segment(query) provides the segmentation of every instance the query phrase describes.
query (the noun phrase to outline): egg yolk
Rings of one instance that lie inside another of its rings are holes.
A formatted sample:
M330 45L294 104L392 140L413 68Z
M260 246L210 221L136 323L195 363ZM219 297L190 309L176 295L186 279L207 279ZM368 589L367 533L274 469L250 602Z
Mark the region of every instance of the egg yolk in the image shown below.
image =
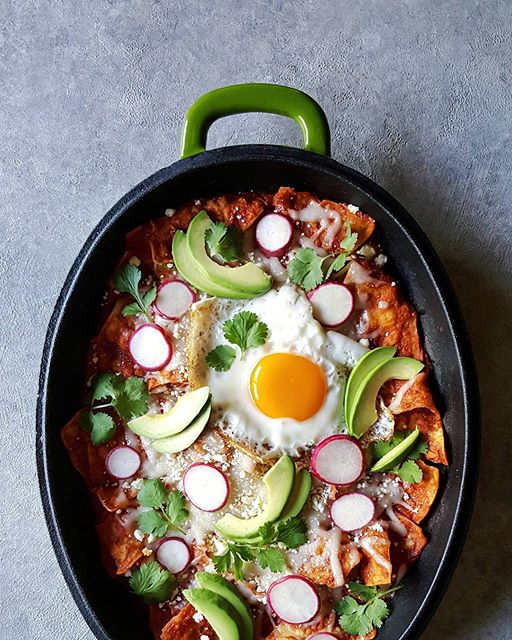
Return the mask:
M310 360L302 356L286 353L275 353L263 357L253 369L250 380L250 390L253 401L260 411L272 418L290 418L300 421L310 418L321 408L326 392L326 385L325 376L322 369Z

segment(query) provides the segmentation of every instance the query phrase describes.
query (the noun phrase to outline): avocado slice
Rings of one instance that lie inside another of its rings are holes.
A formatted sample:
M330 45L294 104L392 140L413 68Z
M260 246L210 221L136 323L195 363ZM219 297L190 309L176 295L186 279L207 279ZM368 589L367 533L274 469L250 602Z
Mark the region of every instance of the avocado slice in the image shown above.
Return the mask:
M344 408L345 420L348 426L354 404L354 400L361 384L369 373L376 367L382 363L392 358L396 352L396 347L378 347L368 352L361 357L352 371L347 381L344 397Z
M287 520L298 515L304 506L306 501L310 494L312 482L310 473L304 469L296 473L292 491L282 512L279 518L280 521Z
M207 401L206 405L192 423L181 432L166 438L161 438L151 443L152 448L161 453L177 453L186 449L192 445L197 439L204 429L209 419L211 411L211 402Z
M212 222L205 211L201 211L192 219L187 232L187 243L190 255L195 268L214 285L227 289L233 293L231 297L248 298L256 297L265 293L272 287L272 277L264 272L261 268L250 262L238 267L221 266L208 256L205 245L205 232L212 227Z
M198 588L192 588L183 590L183 595L192 606L200 613L204 616L218 636L220 640L244 640L242 633L242 622L240 616L234 606L223 597L209 590Z
M182 395L173 407L169 412L162 414L148 414L132 420L128 422L128 426L132 431L138 435L152 439L166 438L173 435L181 432L189 426L205 406L208 401L210 391L208 385Z
M360 438L378 418L376 407L377 394L382 386L387 380L394 379L407 380L418 374L424 367L423 363L411 358L403 357L398 357L383 362L372 370L360 385L353 401L353 407L347 418L347 425L349 433L354 436Z
M312 481L310 473L306 470L301 470L296 473L292 490L285 506L281 514L276 522L285 521L298 515L301 511L310 493ZM260 536L253 537L241 540L245 543L250 544L258 544L262 540Z
M219 595L229 602L237 611L241 619L243 632L241 635L242 640L253 640L254 632L252 616L248 607L240 592L234 585L221 575L203 572L198 572L195 577L199 586Z
M263 479L267 492L267 502L262 512L253 518L245 519L239 518L231 514L227 514L216 523L216 528L225 538L235 540L251 538L256 536L260 527L267 522L274 522L279 518L286 504L292 490L295 477L295 467L291 458L285 455L266 473Z
M396 465L410 450L419 436L419 430L417 429L413 431L403 440L381 458L372 466L371 471L374 472L384 471Z
M197 269L189 251L186 237L183 231L177 231L173 237L172 248L173 259L176 267L181 276L195 288L212 296L224 298L236 298L241 296L234 295L231 290L213 283L201 272Z

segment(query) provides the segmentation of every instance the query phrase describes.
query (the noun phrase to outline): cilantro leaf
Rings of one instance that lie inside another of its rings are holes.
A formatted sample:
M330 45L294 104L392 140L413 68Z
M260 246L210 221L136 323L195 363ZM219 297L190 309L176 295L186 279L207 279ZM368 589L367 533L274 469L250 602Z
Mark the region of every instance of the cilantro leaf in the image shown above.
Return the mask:
M396 467L392 471L395 473L401 478L403 482L411 484L422 482L421 481L423 477L423 472L417 463L413 460L405 460L402 464Z
M141 506L148 508L153 508L158 509L162 507L166 501L167 495L167 490L161 479L145 479L143 482L141 487L138 492L137 498Z
M301 248L296 253L294 257L290 262L288 266L288 275L292 283L302 286L306 291L310 291L323 282L324 275L322 269L324 258L318 256L312 248Z
M168 490L160 479L146 479L143 482L137 496L139 502L141 506L153 510L142 512L138 518L138 524L140 529L145 533L158 537L164 536L169 528L183 532L180 526L188 516L188 512L185 506L185 497L179 490Z
M101 400L109 397L113 398L117 395L119 387L120 377L112 373L101 373L94 377L92 384L92 401Z
M344 631L352 635L367 635L373 628L372 620L367 613L367 605L360 605L352 596L347 596L336 604L336 612L338 613L340 625Z
M286 562L281 550L277 548L268 548L259 550L256 555L256 561L263 570L267 568L274 573L279 573L285 571L286 567Z
M166 570L162 569L158 562L154 561L150 561L133 570L129 582L131 590L137 595L142 596L147 604L154 604L162 602L168 599L176 586L176 579Z
M124 420L128 420L138 417L146 413L148 406L149 394L146 383L142 378L136 377L130 377L125 381L123 389L120 392L113 400L113 405Z
M384 620L389 616L389 609L387 603L383 600L379 598L375 598L374 600L370 602L367 606L366 612L375 627L381 628Z
M227 345L219 345L209 352L206 357L206 362L209 367L221 372L229 370L231 368L232 364L236 357L236 353L233 348Z
M156 537L161 537L165 536L169 527L168 522L165 520L160 511L151 510L140 513L137 520L139 529L144 533Z
M124 316L132 315L139 313L146 315L151 320L152 314L150 306L156 297L156 286L153 287L142 296L139 290L139 287L142 276L141 272L136 266L129 264L125 264L118 272L113 281L114 286L117 291L130 294L134 299L134 303L125 306L122 312Z
M94 413L90 412L83 413L80 419L80 426L91 433L91 442L95 445L103 444L109 441L114 436L117 426L111 416L103 412Z
M361 583L353 582L349 582L349 588L350 592L364 601L368 601L372 599L378 595L378 588L373 586L367 586Z
M242 257L242 236L238 229L233 226L228 226L221 222L216 222L206 231L205 236L207 246L211 257L219 256L226 262L240 261Z
M186 508L186 500L184 494L178 490L174 490L168 493L166 500L165 512L176 528L185 521L189 514L188 510Z
M277 530L277 542L284 544L287 548L292 549L299 547L307 542L306 524L300 517L296 516L284 521L278 522L276 526Z
M346 263L348 257L355 247L357 243L358 233L352 232L350 223L346 220L345 225L345 237L340 243L339 248L340 252L334 259L327 270L324 277L323 266L326 260L333 256L328 256L322 257L317 255L314 249L310 248L303 248L298 250L288 266L288 274L291 282L301 286L308 292L321 284L324 280L328 280L334 272L340 271Z
M225 321L223 325L224 337L231 343L240 347L242 358L248 348L258 347L265 343L268 335L268 329L267 325L260 321L255 313L247 311L243 311L236 314L230 319Z
M236 579L239 580L243 578L243 563L246 561L251 561L255 559L254 551L248 546L229 543L225 552L211 558L218 573L232 572Z
M417 460L428 451L429 447L427 442L423 440L420 436L416 441L412 449L408 452L407 458L411 460Z

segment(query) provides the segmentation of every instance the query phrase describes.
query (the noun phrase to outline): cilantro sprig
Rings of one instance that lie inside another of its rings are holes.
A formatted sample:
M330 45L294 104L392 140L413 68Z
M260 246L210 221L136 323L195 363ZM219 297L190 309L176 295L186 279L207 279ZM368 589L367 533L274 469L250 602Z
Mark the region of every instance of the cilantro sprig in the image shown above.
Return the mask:
M138 521L138 527L143 533L157 537L164 537L169 529L173 529L185 534L180 526L188 516L185 497L179 490L168 490L160 479L148 479L143 481L142 485L138 493L137 498L141 506L150 509L139 514Z
M393 467L388 471L399 476L404 483L413 484L421 482L423 475L422 470L416 461L424 454L428 451L428 445L420 436L416 441L411 449L403 454L402 459ZM376 460L380 459L403 441L410 433L410 431L396 431L390 441L381 441L373 444L373 455Z
M381 592L377 587L369 587L352 581L349 585L349 590L356 598L348 595L338 602L335 609L339 617L339 622L342 629L352 635L365 635L371 632L374 627L381 628L384 621L389 615L390 612L387 604L382 598L398 590L401 586L395 587Z
M147 604L156 604L167 600L176 587L176 578L168 571L163 569L157 561L150 561L133 570L129 582L132 592L142 597Z
M92 382L91 391L90 409L81 416L81 426L91 433L91 441L95 446L109 441L114 435L116 430L116 424L114 418L103 409L113 409L122 419L127 421L145 414L147 410L149 395L146 384L142 378L132 377L125 379L120 374L108 373L97 374Z
M351 231L350 223L347 220L345 224L346 233L344 238L340 243L340 253L336 256L327 269L325 269L326 261L333 258L333 255L328 255L324 257L318 256L314 249L310 248L302 248L298 250L288 266L288 275L291 282L301 286L307 291L314 289L324 281L329 279L333 273L341 270L345 264L348 257L355 247L357 243L358 234Z
M248 349L257 347L262 345L266 342L268 335L268 326L264 323L260 321L255 313L247 311L243 311L236 314L230 319L225 321L223 325L223 330L224 336L230 343L239 347L241 359L243 358ZM219 345L207 354L206 359L208 366L220 372L229 370L236 357L236 351L228 345Z
M206 231L205 236L207 246L211 257L218 256L225 262L241 261L242 257L242 236L239 230L232 226L228 226L221 222L216 222Z
M141 313L146 316L149 321L152 317L151 305L156 297L157 289L156 285L142 295L139 288L142 275L141 271L133 265L127 264L121 268L115 277L113 283L116 290L122 293L128 293L134 298L134 302L124 307L122 311L123 316L128 316Z
M229 542L225 551L221 554L214 556L212 560L218 573L233 572L236 579L242 579L244 562L255 562L263 569L267 568L274 573L284 572L286 568L286 561L282 550L277 545L292 549L299 547L307 542L306 526L304 521L296 516L285 521L264 524L258 531L257 542L247 543L239 543Z

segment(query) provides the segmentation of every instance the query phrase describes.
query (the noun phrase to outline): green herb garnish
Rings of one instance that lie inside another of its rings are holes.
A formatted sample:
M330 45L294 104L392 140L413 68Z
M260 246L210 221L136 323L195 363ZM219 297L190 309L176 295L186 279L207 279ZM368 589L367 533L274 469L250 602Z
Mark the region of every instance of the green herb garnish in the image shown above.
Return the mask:
M230 319L225 321L223 325L224 336L230 343L239 347L242 359L248 349L260 346L264 344L268 336L268 326L264 323L260 321L255 313L247 311L243 311L236 314ZM206 359L207 365L218 371L225 371L229 370L236 356L235 350L231 347L227 345L219 345L207 354Z
M264 524L258 531L259 542L249 543L239 543L229 542L224 553L213 557L213 562L217 571L221 573L232 571L237 579L243 579L243 563L249 561L255 562L263 569L267 568L272 572L276 573L283 572L286 568L286 561L282 550L275 545L282 545L289 549L296 548L307 542L306 526L304 521L296 516L285 521Z
M404 452L401 460L388 471L397 475L406 483L412 484L421 482L423 475L422 469L415 461L428 451L428 445L420 436L409 451ZM373 454L375 459L378 460L388 453L403 441L411 432L409 431L396 431L390 441L381 441L373 444Z
M175 577L161 567L159 563L155 561L150 561L133 570L129 582L132 592L142 597L149 604L156 604L164 601L168 599L176 586L176 581Z
M185 533L179 526L184 522L188 515L185 498L179 490L168 490L160 479L146 479L143 483L138 493L137 498L141 506L150 509L141 513L138 518L138 524L139 528L143 533L157 537L164 537L169 529L173 529Z
M240 261L242 258L242 236L239 230L233 226L228 226L221 222L216 222L206 231L205 236L207 246L211 257L217 256L226 262Z
M357 242L358 234L352 231L348 220L345 224L346 232L345 237L340 244L340 253L336 256L329 255L324 257L318 256L314 249L310 248L302 248L298 250L288 266L288 274L291 282L301 286L308 292L321 284L324 280L328 280L334 272L340 271L344 266L348 257L355 247ZM326 261L334 257L334 259L324 274L324 269Z
M135 302L129 304L123 308L122 312L123 316L127 316L134 315L139 313L144 314L150 320L152 316L151 305L154 301L156 297L157 289L155 285L144 294L140 294L139 286L142 276L141 271L133 265L127 264L121 268L115 277L113 283L116 290L122 293L128 293L134 298Z
M371 632L374 627L380 628L390 612L387 604L382 598L401 588L400 586L383 591L379 591L377 587L367 587L358 583L352 582L349 585L349 589L362 603L358 602L354 597L348 595L338 602L335 609L339 617L339 622L342 629L352 635L365 635Z
M145 414L147 410L149 395L146 384L142 378L132 377L125 379L119 374L109 373L97 374L92 382L90 410L83 414L81 418L81 426L91 433L91 442L95 445L103 444L113 437L117 428L115 421L112 416L101 410L109 408L115 410L122 419L127 421Z

